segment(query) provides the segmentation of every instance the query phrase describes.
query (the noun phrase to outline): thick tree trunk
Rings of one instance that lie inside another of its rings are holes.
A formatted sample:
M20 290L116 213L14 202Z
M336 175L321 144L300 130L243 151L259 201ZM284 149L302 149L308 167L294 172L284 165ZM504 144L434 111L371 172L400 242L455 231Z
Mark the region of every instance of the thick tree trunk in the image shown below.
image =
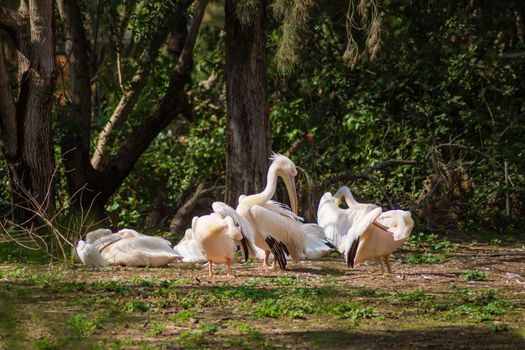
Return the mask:
M238 6L248 6L238 1L232 0L226 0L225 5L226 40L226 63L225 68L227 95L227 122L228 126L227 139L226 184L225 202L236 207L239 194L250 194L260 191L265 185L270 149L270 134L269 119L267 107L267 97L265 39L265 27L266 5L264 0L256 0L250 10L250 19L240 19Z
M9 166L14 203L24 207L34 208L28 197L37 202L44 211L50 208L53 202L53 187L55 166L51 128L51 114L55 76L55 48L53 18L53 0L21 0L18 13L10 13L17 24L11 23L8 31L13 37L18 53L18 75L19 94L16 103L12 93L2 93L2 105L9 106L2 114L2 148ZM19 219L26 219L29 215L23 210L16 210ZM12 105L16 106L16 111L13 116ZM9 84L4 80L0 84L5 86ZM5 71L5 66L0 69Z

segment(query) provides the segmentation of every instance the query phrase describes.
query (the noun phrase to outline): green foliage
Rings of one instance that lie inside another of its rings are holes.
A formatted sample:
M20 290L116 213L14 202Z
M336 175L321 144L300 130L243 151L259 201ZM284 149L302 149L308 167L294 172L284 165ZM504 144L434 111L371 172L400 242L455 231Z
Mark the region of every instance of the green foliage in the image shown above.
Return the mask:
M469 271L465 272L460 275L460 278L466 281L484 281L488 280L489 275L487 272L483 271L476 270L474 271Z
M359 306L351 302L347 302L333 307L334 312L343 318L348 318L355 322L359 318L371 318L377 315L375 311L372 307L363 307Z
M152 306L139 300L131 300L124 305L123 310L129 312L148 312L152 310Z
M90 317L84 313L79 313L68 318L65 322L68 327L78 335L82 336L91 334L94 330L101 327L102 319L98 314L94 317Z

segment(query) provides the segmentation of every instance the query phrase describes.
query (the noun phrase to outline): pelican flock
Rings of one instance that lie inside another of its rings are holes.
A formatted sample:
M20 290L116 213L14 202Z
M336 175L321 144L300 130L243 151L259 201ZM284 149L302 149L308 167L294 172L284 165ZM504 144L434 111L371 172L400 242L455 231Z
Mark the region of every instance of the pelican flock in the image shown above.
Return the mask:
M260 193L240 195L236 209L222 202L214 202L210 214L192 218L192 227L187 229L183 237L175 246L162 237L148 236L131 229L123 229L114 233L109 229L99 229L88 233L83 241L79 241L76 251L78 257L84 265L95 268L109 265L140 266L165 266L172 262L195 263L207 263L209 277L213 277L213 264L226 264L226 275L232 277L231 267L240 253L244 260L253 259L262 260L262 269L270 268L269 261L273 257L272 268L287 269L289 259L296 264L303 260L318 260L335 251L339 251L350 268L368 260L379 260L382 272L392 273L389 256L403 244L415 226L409 211L399 210L384 211L375 204L357 202L347 186L340 187L333 195L328 191L320 198L317 215L317 223L306 223L298 214L298 204L295 180L297 169L294 163L285 155L273 154L267 174L266 188ZM288 196L290 206L274 200L279 178L283 180ZM340 208L344 201L347 208Z

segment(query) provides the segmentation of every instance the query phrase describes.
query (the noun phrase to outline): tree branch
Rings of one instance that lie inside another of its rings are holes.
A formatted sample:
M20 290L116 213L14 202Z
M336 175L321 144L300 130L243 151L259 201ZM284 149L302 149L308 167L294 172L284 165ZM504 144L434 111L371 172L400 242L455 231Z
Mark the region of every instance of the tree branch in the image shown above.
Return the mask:
M370 173L376 170L380 170L393 167L407 165L421 165L422 163L416 160L398 160L392 159L377 163L366 169L360 173L355 173L347 172L343 174L335 175L327 179L325 183L343 182L344 183L352 179L352 180L359 179L368 180Z
M187 38L181 54L180 55L177 67L176 69L179 71L184 71L188 65L191 60L194 48L202 20L208 1L206 0L201 0L198 4L188 32Z
M152 66L160 48L164 42L170 30L170 26L173 21L181 20L182 15L192 2L179 2L172 15L167 18L165 23L151 40L148 46L141 55L139 66L135 74L129 83L129 88L123 94L118 104L106 125L99 135L97 145L91 161L94 168L100 171L104 170L105 162L108 157L109 147L112 143L114 130L125 121L133 109L147 83L151 70Z
M363 171L361 174L367 177L372 171L388 168L405 165L417 165L421 164L419 161L415 160L399 160L391 159L374 164L373 166Z
M16 11L8 9L1 5L0 6L0 29L4 29L5 30L11 35L13 39L16 39L16 33L18 26L17 15Z
M197 187L194 194L184 203L181 205L175 214L170 224L170 231L174 234L183 228L188 220L188 217L197 204L200 199L204 196L214 191L216 188L214 187L206 189L204 186L204 183L200 183Z

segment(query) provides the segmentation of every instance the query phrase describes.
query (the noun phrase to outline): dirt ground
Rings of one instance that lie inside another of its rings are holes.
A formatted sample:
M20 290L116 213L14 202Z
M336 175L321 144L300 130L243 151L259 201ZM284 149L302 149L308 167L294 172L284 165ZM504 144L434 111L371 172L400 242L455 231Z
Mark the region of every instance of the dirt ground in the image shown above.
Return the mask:
M206 267L201 264L174 264L162 269L116 267L99 271L92 271L79 266L71 267L13 263L0 263L0 349L183 349L187 348L268 349L430 349L525 349L525 248L521 242L510 245L492 245L475 243L449 243L445 250L436 251L407 245L393 256L394 275L380 275L380 265L369 263L350 270L336 254L319 261L290 264L287 271L262 270L257 262L234 265L235 278L224 277L222 267L216 268L217 276L209 280ZM440 255L442 262L409 264L409 255L425 254Z

